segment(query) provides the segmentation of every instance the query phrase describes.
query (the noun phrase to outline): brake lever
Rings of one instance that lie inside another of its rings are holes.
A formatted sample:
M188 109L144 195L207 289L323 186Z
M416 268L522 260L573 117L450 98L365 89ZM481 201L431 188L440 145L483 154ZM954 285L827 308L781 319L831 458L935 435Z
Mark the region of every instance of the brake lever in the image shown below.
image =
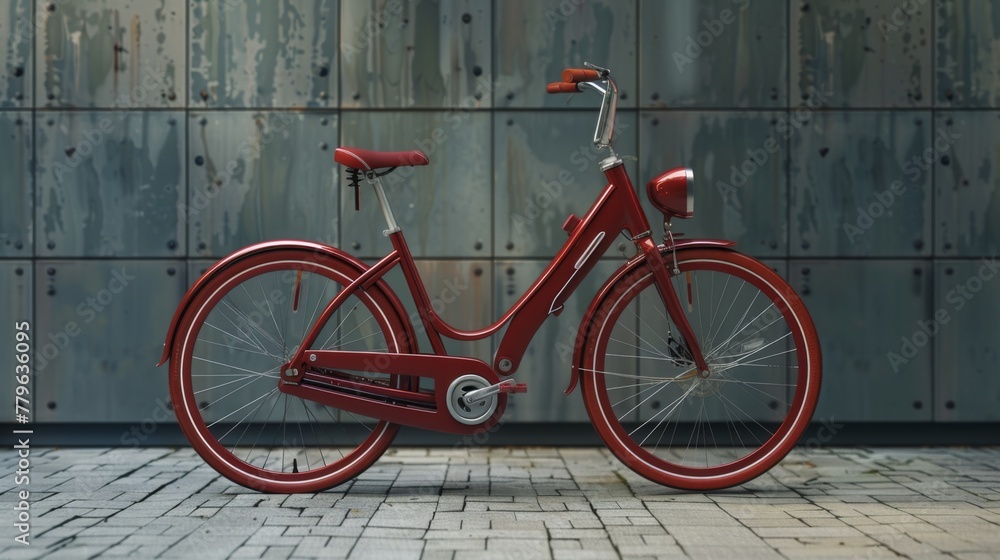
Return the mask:
M610 74L610 70L587 62L583 62L584 66L597 71L602 74L602 78L607 78Z

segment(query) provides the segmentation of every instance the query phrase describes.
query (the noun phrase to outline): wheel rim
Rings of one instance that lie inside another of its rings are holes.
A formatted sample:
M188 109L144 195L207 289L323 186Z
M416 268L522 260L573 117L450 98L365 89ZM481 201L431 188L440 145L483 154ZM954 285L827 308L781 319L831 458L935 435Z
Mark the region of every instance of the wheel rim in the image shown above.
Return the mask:
M728 485L755 477L788 453L811 415L817 388L808 374L809 348L804 334L808 330L794 311L801 303L789 292L747 267L721 260L690 258L680 263L681 273L671 280L709 363L710 375L704 379L684 352L676 327L667 319L650 273L640 270L633 272L628 286L601 305L604 315L593 348L588 347L584 373L593 392L595 424L607 426L604 436L615 453L630 466L640 466L645 476L667 475L686 480L682 485ZM673 337L663 332L668 325Z
M181 423L195 447L213 467L246 486L268 490L281 489L321 488L356 474L381 455L397 429L396 425L312 403L277 391L278 369L287 363L307 329L327 304L351 278L342 272L316 262L269 257L208 286L205 297L199 298L194 317L180 333L183 342L177 386ZM319 349L397 352L398 319L364 291L351 296L326 324L315 345ZM399 382L386 376L365 374L395 384Z

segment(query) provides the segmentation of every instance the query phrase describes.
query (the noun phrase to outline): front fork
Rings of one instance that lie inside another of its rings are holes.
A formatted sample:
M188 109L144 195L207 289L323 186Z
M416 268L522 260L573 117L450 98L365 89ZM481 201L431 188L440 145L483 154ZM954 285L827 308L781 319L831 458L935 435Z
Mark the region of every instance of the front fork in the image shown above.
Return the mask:
M652 273L657 290L664 303L670 318L676 325L684 340L700 375L706 378L709 374L709 369L697 340L684 312L681 304L673 288L666 266L659 249L651 236L647 235L636 243L645 256L647 265Z

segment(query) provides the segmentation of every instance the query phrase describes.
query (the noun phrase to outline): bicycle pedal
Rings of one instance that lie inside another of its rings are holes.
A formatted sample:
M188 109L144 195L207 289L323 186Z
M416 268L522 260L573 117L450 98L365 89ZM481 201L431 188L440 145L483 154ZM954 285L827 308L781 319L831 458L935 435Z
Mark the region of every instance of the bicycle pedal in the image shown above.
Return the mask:
M494 395L501 393L511 394L512 393L527 393L527 383L516 383L512 378L486 387L465 393L463 397L466 403L475 403Z
M501 385L501 392L510 394L517 393L527 393L527 383L513 383L509 385Z

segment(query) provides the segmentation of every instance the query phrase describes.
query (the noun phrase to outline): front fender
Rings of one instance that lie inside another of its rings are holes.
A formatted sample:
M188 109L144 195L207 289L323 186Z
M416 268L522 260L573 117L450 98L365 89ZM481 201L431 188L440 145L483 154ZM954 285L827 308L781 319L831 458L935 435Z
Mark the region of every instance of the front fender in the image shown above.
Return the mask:
M580 367L589 329L592 325L598 306L616 283L622 278L640 266L645 266L645 256L641 253L626 263L611 275L601 288L590 304L580 324L575 340L571 378L565 393L567 395L571 394L577 385L581 376ZM735 242L725 240L705 239L677 239L676 244L676 250L695 248L729 248L735 246ZM658 245L662 254L670 250L664 245Z
M157 365L157 368L168 361L179 324L181 319L196 295L207 282L211 278L222 271L234 262L251 255L270 251L292 249L303 249L338 259L355 268L360 275L369 267L351 255L337 248L314 242L295 240L279 240L254 244L232 253L216 263L199 278L183 297L174 314L168 329L161 360ZM401 306L396 297L390 297L394 305ZM408 332L408 336L413 334Z

